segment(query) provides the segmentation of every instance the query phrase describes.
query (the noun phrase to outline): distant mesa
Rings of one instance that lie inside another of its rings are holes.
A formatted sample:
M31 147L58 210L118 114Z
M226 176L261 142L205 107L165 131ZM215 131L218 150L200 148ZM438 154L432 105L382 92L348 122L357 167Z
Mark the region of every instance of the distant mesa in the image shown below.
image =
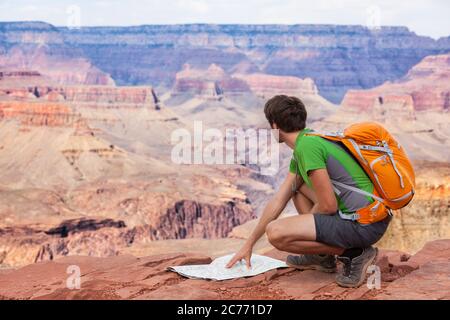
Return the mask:
M182 70L176 74L175 83L171 92L171 96L183 95L187 94L212 99L219 99L225 94L229 95L238 94L249 93L250 89L246 83L227 74L222 68L215 64L211 64L207 69L192 68L189 64L185 64Z
M115 85L114 80L107 74L101 71L96 67L87 59L83 57L81 52L76 49L70 48L72 54L68 55L67 52L68 48L56 51L45 45L37 45L37 47L16 45L0 54L0 64L4 70L15 70L12 72L6 72L4 76L12 78L44 75L50 79L54 83L66 85L84 84L91 85Z
M46 73L60 84L112 84L112 79L119 85L150 85L171 89L176 81L176 73L187 63L196 68L205 69L213 63L229 73L257 73L313 79L322 96L335 104L340 103L348 90L369 89L404 76L411 68L426 56L450 53L450 38L433 39L418 35L404 27L383 27L375 32L364 26L328 25L212 25L204 24L158 26L154 25L123 27L85 27L75 30L64 27L57 27L41 22L0 22L0 46L1 50L0 65L22 66ZM70 63L66 67L62 64L64 60ZM212 86L206 90L215 90ZM232 87L240 85L232 83Z
M366 90L351 90L347 92L340 108L336 113L324 119L323 123L317 124L317 129L324 131L333 131L341 129L352 122L371 121L377 121L383 124L395 135L411 157L417 160L440 161L450 161L450 155L442 145L448 144L450 135L450 116L449 112L450 102L450 54L426 57L416 65L403 77L396 81L389 81L377 87Z
M450 55L428 56L414 67L402 78L397 81L392 82L388 82L378 87L368 90L351 90L346 94L342 103L344 108L353 109L360 111L372 113L375 117L384 111L390 113L402 112L410 118L413 116L414 111L444 111L450 109Z
M269 99L275 95L282 94L301 97L306 96L314 96L319 94L317 87L312 79L309 78L303 79L291 76L278 76L259 73L255 73L251 74L235 74L232 76L243 81L247 84L252 92L263 99Z
M46 75L42 75L40 72L29 70L17 70L13 71L0 71L0 96L3 100L22 101L38 101L76 103L78 106L87 104L94 108L101 106L108 108L141 108L160 109L160 101L156 93L152 87L148 86L120 87L113 85L62 85L56 82Z
M175 83L171 93L172 96L187 94L211 99L218 98L224 95L229 96L244 94L252 94L259 98L266 99L278 94L282 94L298 96L313 95L319 95L318 90L312 79L302 79L290 76L279 76L260 73L237 73L229 74L216 64L212 64L206 69L193 68L189 64L185 64L182 71L177 73Z

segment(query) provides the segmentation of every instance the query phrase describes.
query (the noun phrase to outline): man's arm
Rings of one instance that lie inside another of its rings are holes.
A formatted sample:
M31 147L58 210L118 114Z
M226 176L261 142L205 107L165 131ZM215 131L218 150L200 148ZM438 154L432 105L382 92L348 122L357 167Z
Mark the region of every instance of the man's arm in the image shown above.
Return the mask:
M250 267L250 261L252 250L254 245L263 235L268 224L272 221L278 218L281 213L292 196L292 186L294 181L298 187L303 183L302 179L294 174L289 172L288 175L280 187L279 191L273 196L266 206L258 223L251 235L238 253L237 252L227 265L227 267L232 267L237 262L245 258L248 267Z
M313 207L310 213L334 214L338 209L338 207L332 184L326 169L317 169L309 172L309 176L317 199L317 203Z
M279 191L275 194L267 204L262 214L258 224L252 234L247 241L249 243L253 246L262 236L265 232L267 225L273 220L277 219L286 206L286 205L291 198L293 193L292 186L295 181L297 186L302 183L301 178L292 173L289 172L286 178L280 187Z

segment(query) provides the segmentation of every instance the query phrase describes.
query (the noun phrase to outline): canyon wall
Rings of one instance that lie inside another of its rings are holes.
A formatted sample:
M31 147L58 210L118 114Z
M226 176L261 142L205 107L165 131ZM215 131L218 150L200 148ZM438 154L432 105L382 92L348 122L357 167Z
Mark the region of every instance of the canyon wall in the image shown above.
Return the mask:
M201 167L174 167L167 161L170 133L180 125L175 115L163 106L152 87L119 87L107 85L61 85L35 71L11 70L0 73L0 216L0 266L18 266L68 255L112 256L118 254L128 247L158 240L197 238L213 239L226 237L234 227L255 217L254 212L245 195L229 180L213 169Z
M417 64L403 77L393 82L387 82L380 86L367 90L350 90L345 96L341 106L347 109L352 109L357 112L371 113L376 119L379 109L384 109L388 112L398 112L404 111L407 113L424 111L431 112L435 111L440 112L447 112L450 106L450 55L445 55L431 56L427 57Z
M449 219L450 215L450 165L441 163L425 162L414 163L416 174L416 193L411 203L406 207L394 212L394 217L386 234L378 244L379 247L406 251L412 253L418 251L427 241L441 239L450 239L450 223Z
M252 127L265 128L267 122L262 111L267 100L275 95L281 94L299 96L307 107L309 123L313 123L335 112L339 108L321 96L314 81L309 78L303 79L291 76L279 76L267 74L246 69L247 73L243 73L242 68L234 73L228 72L216 64L212 64L205 68L194 67L186 63L180 72L176 73L174 86L170 91L162 96L162 102L173 110L185 120L192 121L201 120L207 125L215 128L224 129L235 127L248 128Z
M341 130L351 123L366 121L376 121L386 126L402 145L413 160L444 162L450 161L450 154L447 149L441 146L448 144L450 137L450 128L448 124L450 120L449 106L450 88L450 59L449 54L427 57L417 64L403 77L395 81L389 81L377 87L366 90L350 90L345 96L341 106L336 113L327 117L320 123L315 124L316 129L324 131L332 131Z
M36 22L0 23L0 45L6 53L28 46L32 48L44 44L48 53L56 52L62 56L86 59L94 66L110 75L118 84L125 85L149 84L168 88L172 87L177 72L187 63L195 67L204 69L214 63L228 72L242 71L294 76L302 78L313 78L322 96L335 103L340 102L347 90L371 88L389 80L397 79L406 74L408 70L426 56L450 52L450 38L442 38L437 40L417 35L404 27L383 27L379 30L370 30L361 26L303 25L162 25L127 27L85 27L77 30L55 27L48 24ZM94 76L95 81L100 82L99 78Z
M181 71L176 74L174 86L170 92L171 96L184 95L189 95L201 98L212 99L224 96L236 96L253 95L264 100L266 100L278 94L282 94L300 96L315 96L319 97L319 93L317 87L312 79L302 79L297 77L285 76L278 76L261 73L236 73L230 74L216 64L212 64L205 69L199 69L186 64Z
M37 22L26 22L10 23L0 22L0 66L2 70L33 70L45 75L55 82L61 84L91 84L110 85L114 84L114 80L107 74L103 72L84 56L82 50L72 46L68 46L65 42L62 33L56 28L48 24Z
M188 64L186 64L181 71L176 74L174 86L171 91L171 96L184 95L190 95L202 98L211 99L216 99L224 95L240 95L250 93L250 89L245 82L233 77L228 74L220 67L215 64L211 64L207 69L197 69L193 68Z
M250 206L238 200L230 201L219 205L198 202L190 200L182 200L174 203L173 207L168 207L163 215L154 216L155 223L129 227L124 220L115 220L108 218L80 218L65 220L52 226L47 223L24 225L0 226L0 265L12 267L21 266L36 262L50 260L69 255L81 255L102 257L113 256L123 252L127 248L137 246L157 240L184 239L209 239L226 238L233 228L254 218L252 210Z

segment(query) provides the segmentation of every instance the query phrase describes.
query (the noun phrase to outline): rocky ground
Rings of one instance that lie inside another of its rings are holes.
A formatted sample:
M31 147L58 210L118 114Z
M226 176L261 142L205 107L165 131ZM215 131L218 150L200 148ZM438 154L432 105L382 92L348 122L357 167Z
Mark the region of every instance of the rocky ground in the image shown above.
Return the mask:
M428 243L418 252L412 256L401 252L381 250L377 262L381 272L381 289L370 289L365 285L355 289L341 288L334 283L334 275L312 271L300 271L290 268L270 271L255 277L216 282L210 281L187 279L165 269L170 266L188 264L202 264L211 262L211 258L203 255L186 253L165 254L139 258L129 255L122 255L105 258L74 256L34 264L15 270L0 270L0 299L177 299L334 299L338 300L355 299L450 299L450 240L439 240ZM81 273L80 289L67 289L68 267L73 265L79 266ZM273 250L266 255L282 259L286 258L286 253Z

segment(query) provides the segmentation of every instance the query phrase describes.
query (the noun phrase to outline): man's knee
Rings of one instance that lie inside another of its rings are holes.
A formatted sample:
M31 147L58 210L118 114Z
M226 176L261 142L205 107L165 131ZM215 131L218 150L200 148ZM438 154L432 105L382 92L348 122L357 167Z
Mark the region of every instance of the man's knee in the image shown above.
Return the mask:
M268 240L273 246L277 248L281 248L283 245L286 239L285 234L284 236L283 231L279 223L275 221L272 221L267 225L266 230L266 235L267 233Z

